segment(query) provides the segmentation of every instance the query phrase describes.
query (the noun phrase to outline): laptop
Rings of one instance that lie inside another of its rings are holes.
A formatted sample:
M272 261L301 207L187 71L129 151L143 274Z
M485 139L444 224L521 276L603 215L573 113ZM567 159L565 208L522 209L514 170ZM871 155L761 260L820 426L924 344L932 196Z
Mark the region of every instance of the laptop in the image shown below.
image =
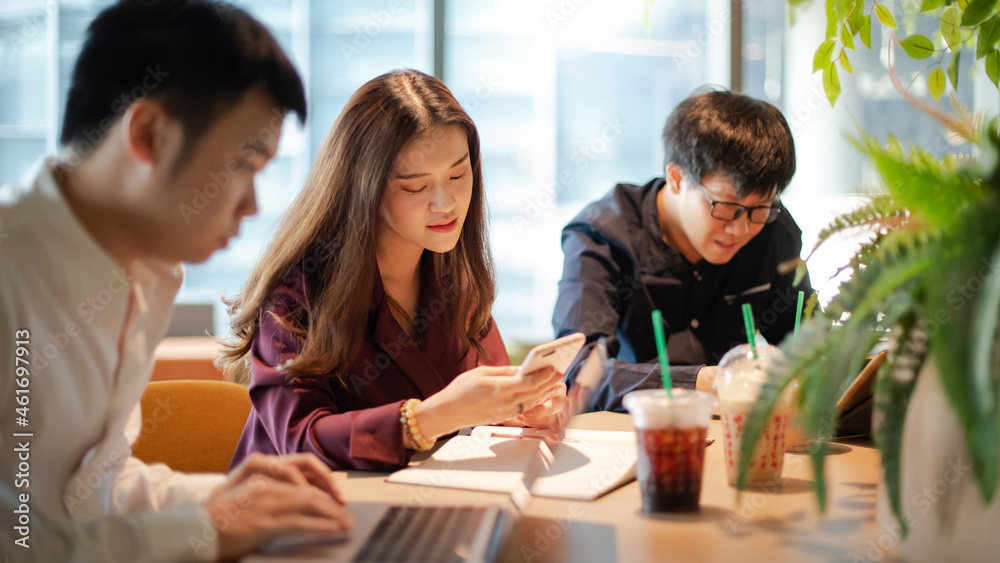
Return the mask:
M886 359L887 351L883 350L874 354L861 372L839 399L837 404L837 408L840 414L837 427L837 436L842 438L867 436L871 434L871 423L873 407L873 388L877 372Z
M460 504L452 503L435 504L415 502L357 502L348 504L348 510L355 522L354 530L333 535L304 534L281 537L264 546L261 551L241 560L245 563L273 563L277 561L377 563L384 562L467 562L484 563L494 560L504 539L521 513L513 502L491 504L477 503Z

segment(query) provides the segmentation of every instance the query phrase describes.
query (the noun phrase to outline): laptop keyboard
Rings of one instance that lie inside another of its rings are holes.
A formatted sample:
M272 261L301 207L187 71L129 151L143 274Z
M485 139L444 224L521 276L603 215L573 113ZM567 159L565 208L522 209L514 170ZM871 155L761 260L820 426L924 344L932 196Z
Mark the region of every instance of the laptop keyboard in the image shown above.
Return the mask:
M465 560L478 527L486 511L485 507L463 506L414 506L394 505L389 507L365 543L352 561L356 563L432 562L460 562Z

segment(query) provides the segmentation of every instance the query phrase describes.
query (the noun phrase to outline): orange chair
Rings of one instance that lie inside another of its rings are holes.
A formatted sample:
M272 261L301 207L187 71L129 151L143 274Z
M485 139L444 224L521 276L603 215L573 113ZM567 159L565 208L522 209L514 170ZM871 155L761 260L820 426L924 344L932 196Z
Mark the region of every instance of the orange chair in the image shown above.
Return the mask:
M246 387L232 382L195 380L173 380L149 383L141 401L143 424L141 433L133 448L133 455L147 463L164 463L174 470L185 472L211 472L226 473L251 409L251 401Z

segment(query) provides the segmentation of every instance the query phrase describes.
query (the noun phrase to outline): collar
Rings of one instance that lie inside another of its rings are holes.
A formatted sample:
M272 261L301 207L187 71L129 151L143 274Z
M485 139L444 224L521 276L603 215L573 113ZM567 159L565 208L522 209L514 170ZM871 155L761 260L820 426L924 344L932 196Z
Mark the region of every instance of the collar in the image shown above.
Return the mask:
M419 308L423 313L420 319L425 322L420 346L411 346L409 338L393 316L384 291L381 275L376 268L370 311L375 308L375 324L373 335L375 341L401 369L420 391L425 399L445 387L445 382L438 371L439 361L451 340L450 335L444 334L432 317L435 313L440 314L434 302L443 298L436 272L434 256L425 250L420 262L421 290Z
M657 204L657 198L659 193L666 185L665 179L661 178L656 178L645 187L642 197L642 212L643 230L651 239L659 242L659 244L676 252L676 249L666 244L663 240L663 233L659 221L659 216Z
M183 269L180 263L172 263L152 258L140 259L127 271L104 250L85 228L69 206L56 179L56 159L49 157L43 162L23 200L22 224L29 223L42 234L58 267L72 270L72 281L66 289L72 303L87 303L89 299L100 298L105 289L115 295L127 290L137 290L140 308L144 308L146 301L166 291L171 302L179 289L183 279ZM137 281L139 286L145 287L145 291L134 287Z
M663 258L663 268L672 268L678 266L690 268L697 266L708 265L703 260L696 264L691 264L680 251L665 241L659 219L659 213L657 203L657 197L661 190L665 188L666 182L664 178L655 178L644 187L641 204L642 232L648 237L651 248Z

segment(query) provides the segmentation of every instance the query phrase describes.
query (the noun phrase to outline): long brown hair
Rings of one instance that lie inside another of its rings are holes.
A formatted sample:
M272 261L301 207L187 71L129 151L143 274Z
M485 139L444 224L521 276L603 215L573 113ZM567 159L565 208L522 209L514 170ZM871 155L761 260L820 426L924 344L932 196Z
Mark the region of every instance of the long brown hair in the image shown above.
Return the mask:
M216 364L245 374L252 343L259 329L259 314L273 314L269 297L297 267L310 282L304 311L293 311L279 322L305 340L300 354L281 369L291 377L332 375L339 378L355 358L365 333L372 290L378 271L376 259L376 232L380 220L378 210L397 156L408 142L442 126L457 126L466 132L473 175L472 198L457 246L445 254L432 254L436 278L445 282L460 297L446 300L441 322L454 333L465 351L472 347L483 353L479 340L489 327L492 303L495 296L495 274L488 243L479 139L475 125L442 81L410 68L389 72L367 82L350 98L331 129L301 192L288 210L239 295L227 302L234 332Z

